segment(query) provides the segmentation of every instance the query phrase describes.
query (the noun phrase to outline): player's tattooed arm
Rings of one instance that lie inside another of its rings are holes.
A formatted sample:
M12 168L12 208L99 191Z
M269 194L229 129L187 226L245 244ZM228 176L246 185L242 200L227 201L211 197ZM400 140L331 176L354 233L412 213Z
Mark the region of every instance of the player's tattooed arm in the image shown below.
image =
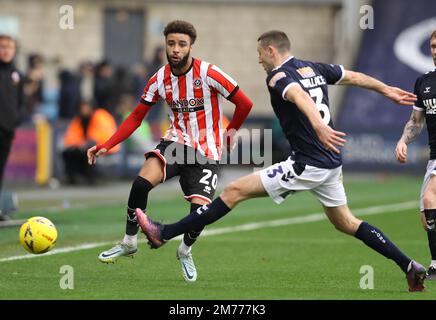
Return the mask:
M407 159L407 145L414 140L415 140L422 130L424 122L424 112L415 110L413 110L410 119L406 124L402 136L399 140L396 147L395 152L396 159L401 163L406 163Z
M405 144L408 144L415 140L416 138L421 132L423 128L424 122L424 112L415 110L413 110L411 116L409 120L406 124L401 139Z
M345 70L345 74L343 78L339 84L343 85L352 85L364 88L375 91L385 96L393 101L398 104L412 106L416 100L416 95L412 93L406 91L399 88L390 86L370 76L363 73Z

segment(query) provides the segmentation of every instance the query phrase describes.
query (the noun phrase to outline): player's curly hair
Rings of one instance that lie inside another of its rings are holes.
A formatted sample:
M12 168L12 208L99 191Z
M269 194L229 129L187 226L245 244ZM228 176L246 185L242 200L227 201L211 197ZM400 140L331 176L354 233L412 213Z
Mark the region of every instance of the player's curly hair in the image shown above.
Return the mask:
M278 49L279 53L280 52L290 51L291 47L290 41L286 34L282 31L275 30L271 30L264 33L259 37L257 41L259 41L262 47L266 47L270 45Z
M191 44L195 44L194 43L197 37L197 33L195 27L190 23L185 21L179 20L175 20L168 23L163 32L164 36L167 38L168 34L175 33L180 33L185 34L189 36L191 41Z
M436 30L434 30L431 35L430 37L430 41L431 40L436 37Z

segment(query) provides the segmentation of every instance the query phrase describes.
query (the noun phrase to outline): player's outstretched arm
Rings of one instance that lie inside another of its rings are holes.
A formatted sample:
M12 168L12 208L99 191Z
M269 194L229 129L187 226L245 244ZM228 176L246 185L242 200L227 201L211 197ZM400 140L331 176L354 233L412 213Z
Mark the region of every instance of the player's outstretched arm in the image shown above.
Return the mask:
M390 86L372 77L362 73L348 70L345 70L345 74L343 78L338 84L345 85L352 85L357 86L368 89L373 90L385 96L395 102L402 105L412 106L416 100L416 95L412 93L403 90L399 88Z
M230 151L234 148L234 136L241 126L247 117L253 105L252 101L247 97L241 89L237 89L237 92L229 99L235 106L235 110L231 120L225 130L224 137L224 141L226 145L227 150Z
M101 155L102 155L108 151L112 148L126 139L138 128L145 117L152 107L142 103L138 103L137 107L133 110L131 114L124 120L116 132L106 142L101 145L97 145L92 147L87 150L88 163L92 165L96 163L96 158Z
M298 85L291 85L287 90L285 94L286 99L296 104L299 109L304 113L309 120L318 136L320 140L327 149L335 152L340 153L339 149L336 147L343 147L346 141L343 137L347 134L335 130L323 122L319 111L311 97Z
M423 128L424 122L424 112L422 111L413 110L411 116L409 120L406 124L404 129L403 134L399 140L396 147L395 153L397 160L401 163L406 163L407 159L407 145L416 139L417 136L419 135Z

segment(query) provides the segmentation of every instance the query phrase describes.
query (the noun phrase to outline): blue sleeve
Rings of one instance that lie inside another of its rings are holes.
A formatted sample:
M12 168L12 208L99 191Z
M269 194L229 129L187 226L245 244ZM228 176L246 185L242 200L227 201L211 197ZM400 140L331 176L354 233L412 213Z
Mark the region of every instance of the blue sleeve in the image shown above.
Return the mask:
M417 97L417 100L414 105L414 108L419 108L417 109L423 110L425 109L425 105L424 107L423 102L419 94L419 92L421 84L421 77L420 77L416 80L414 88L414 93Z
M291 76L289 73L279 69L278 71L273 74L269 77L268 76L267 83L268 87L270 88L283 98L283 100L287 100L285 98L285 94L288 88L293 85L299 85L298 80Z
M328 64L321 63L317 63L315 64L320 73L320 74L324 76L327 82L327 84L335 84L339 82L344 77L345 73L345 71L342 65Z

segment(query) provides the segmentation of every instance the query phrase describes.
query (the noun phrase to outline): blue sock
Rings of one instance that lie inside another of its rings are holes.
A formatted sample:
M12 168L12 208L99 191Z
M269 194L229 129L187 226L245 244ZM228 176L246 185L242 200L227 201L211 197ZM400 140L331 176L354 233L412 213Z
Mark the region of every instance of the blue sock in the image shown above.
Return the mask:
M200 230L207 225L212 223L226 215L231 209L218 197L211 204L202 206L174 224L168 224L164 225L162 232L162 237L164 240L168 240L182 234L189 232L192 230Z
M183 241L184 242L186 246L192 246L200 235L203 229L199 229L195 230L191 230L191 231L184 234ZM198 204L191 203L190 210L191 213L195 212L198 208L202 207L202 205Z
M436 223L436 209L425 209L424 211L428 227L429 227L427 231L428 241L429 246L432 260L436 260L436 227L435 229Z
M355 237L361 240L368 246L379 253L386 257L386 258L394 260L401 269L406 273L411 259L404 254L377 228L371 225L366 222L362 222L359 227L355 234Z

